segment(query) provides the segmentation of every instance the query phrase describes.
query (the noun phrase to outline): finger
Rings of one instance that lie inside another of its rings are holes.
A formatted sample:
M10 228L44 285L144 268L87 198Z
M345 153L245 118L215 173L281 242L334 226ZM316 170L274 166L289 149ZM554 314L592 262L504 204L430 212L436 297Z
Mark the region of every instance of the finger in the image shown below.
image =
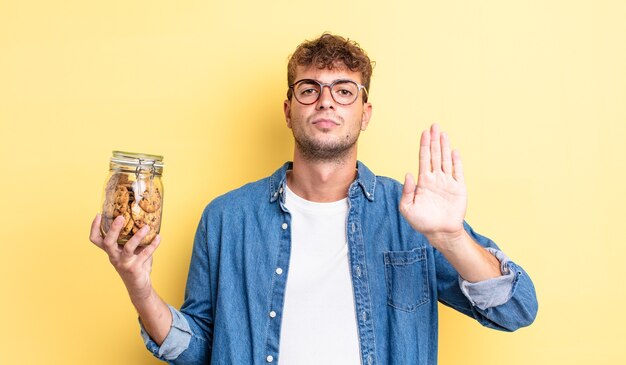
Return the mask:
M122 254L127 257L132 257L135 253L135 251L145 236L149 233L150 229L150 225L145 225L135 233L124 245L123 249Z
M119 234L125 223L125 218L121 215L116 217L111 225L111 227L107 233L103 240L103 249L109 253L110 255L113 254L118 247L117 241Z
M430 137L431 141L430 145L431 157L432 172L436 172L441 170L441 153L440 136L439 127L436 123L431 126L431 135Z
M453 178L459 182L464 183L464 179L463 168L461 159L460 154L458 150L457 150L452 151L453 172Z
M431 170L430 143L430 131L423 131L420 139L419 160L419 175L425 174L432 171Z
M150 244L148 246L144 246L144 248L141 252L140 254L142 257L142 263L144 263L151 258L153 254L156 250L160 244L161 240L161 236L157 234Z
M90 241L100 248L103 248L102 243L103 245L103 240L101 234L100 228L101 222L102 217L101 214L97 214L93 221L91 225L90 234L90 238L89 236Z
M402 196L400 202L400 206L403 207L410 206L414 201L416 184L413 175L409 173L405 174L405 179Z
M449 139L448 134L442 131L441 136L442 159L442 166L443 172L448 175L452 175L452 160Z

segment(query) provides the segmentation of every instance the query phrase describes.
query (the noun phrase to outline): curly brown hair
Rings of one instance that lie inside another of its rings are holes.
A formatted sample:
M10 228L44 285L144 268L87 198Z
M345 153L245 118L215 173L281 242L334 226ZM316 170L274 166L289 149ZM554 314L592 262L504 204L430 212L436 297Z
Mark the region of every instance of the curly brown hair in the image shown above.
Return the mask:
M314 65L320 69L330 69L347 67L350 71L361 73L362 83L369 92L371 78L374 62L371 61L364 50L354 41L335 35L328 33L323 33L319 38L309 41L305 41L299 45L291 56L288 63L288 85L294 84L296 71L298 66L309 66ZM291 101L292 90L288 89L287 98ZM363 101L367 102L367 93L363 93Z

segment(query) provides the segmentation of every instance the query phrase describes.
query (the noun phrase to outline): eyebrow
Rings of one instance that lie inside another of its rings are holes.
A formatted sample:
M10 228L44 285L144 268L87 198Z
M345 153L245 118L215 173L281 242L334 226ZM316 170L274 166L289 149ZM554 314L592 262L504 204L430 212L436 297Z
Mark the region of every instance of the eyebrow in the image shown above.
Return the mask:
M353 82L358 84L358 82L354 80L344 78L336 79L328 83L325 83L319 80L308 78L304 79L301 79L295 82L294 83L294 84L308 81L309 82L313 82L325 84L331 84L340 81Z

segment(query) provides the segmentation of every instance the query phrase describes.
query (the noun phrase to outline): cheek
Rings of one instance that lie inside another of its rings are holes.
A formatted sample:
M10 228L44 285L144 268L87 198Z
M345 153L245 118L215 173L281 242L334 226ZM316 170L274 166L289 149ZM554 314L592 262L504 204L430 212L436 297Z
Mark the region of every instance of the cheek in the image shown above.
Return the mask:
M306 113L305 113L297 108L295 108L289 110L289 117L292 123L295 123L306 119Z

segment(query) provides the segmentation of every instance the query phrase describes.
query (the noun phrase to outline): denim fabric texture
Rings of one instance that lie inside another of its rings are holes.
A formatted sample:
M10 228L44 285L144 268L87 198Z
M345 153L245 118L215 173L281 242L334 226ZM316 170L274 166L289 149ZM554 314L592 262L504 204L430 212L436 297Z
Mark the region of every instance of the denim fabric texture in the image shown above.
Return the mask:
M346 226L350 267L356 310L362 364L432 365L437 363L438 339L438 301L475 319L484 326L504 331L513 331L534 322L538 307L534 286L526 272L502 253L493 241L476 233L465 222L465 230L479 243L497 257L501 264L502 277L477 283L465 282L442 255L430 245L424 236L414 230L400 214L398 206L403 186L396 180L374 175L363 163L357 162L358 174L348 191L349 210ZM204 364L225 365L276 364L281 356L278 352L285 289L289 271L291 217L284 205L286 173L293 166L288 162L269 177L247 185L216 198L205 208L196 233L184 301L180 311L170 308L173 314L173 325L164 343L159 348L142 329L147 348L157 357L172 364ZM331 364L333 359L327 358L321 362Z

